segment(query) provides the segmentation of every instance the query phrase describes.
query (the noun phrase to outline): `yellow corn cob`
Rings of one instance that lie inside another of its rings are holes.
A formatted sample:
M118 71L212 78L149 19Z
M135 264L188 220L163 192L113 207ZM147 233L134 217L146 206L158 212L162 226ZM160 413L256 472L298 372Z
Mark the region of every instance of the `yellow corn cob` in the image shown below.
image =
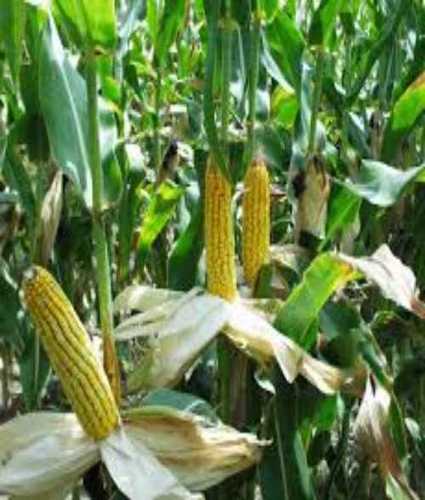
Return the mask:
M97 440L105 438L118 426L120 419L119 412L104 370L98 362L92 349L90 338L78 317L72 305L54 278L43 268L35 266L28 272L23 285L25 302L51 363L61 382L66 396L70 402L82 426L88 435Z
M263 160L258 159L253 161L248 169L244 181L243 214L243 229L242 242L243 264L245 280L249 285L254 286L261 266L267 262L269 253L270 231L270 186L267 168Z
M233 224L231 212L231 200L232 196L230 183L222 174L210 155L207 165L205 184L205 214L204 218L208 289L209 293L219 296L230 301L236 297L235 242L234 244Z

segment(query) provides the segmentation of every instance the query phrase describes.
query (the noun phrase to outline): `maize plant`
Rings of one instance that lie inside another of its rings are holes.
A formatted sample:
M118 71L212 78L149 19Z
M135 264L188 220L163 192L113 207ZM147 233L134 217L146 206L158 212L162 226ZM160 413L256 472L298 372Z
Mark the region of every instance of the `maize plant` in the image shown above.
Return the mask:
M270 184L268 171L264 161L261 159L253 161L249 167L244 179L243 212L242 246L244 275L246 280L249 285L254 286L260 269L267 262L269 257L270 235Z
M176 455L172 455L173 440L160 439L161 425L155 430L155 418L159 423L168 421L157 409L151 415L154 425L149 424L150 420L143 410L138 418L126 417L127 422L138 422L139 429L132 441L126 434L110 387L102 367L97 360L91 346L89 337L67 297L49 272L39 267L33 267L27 273L23 286L25 303L37 329L52 365L58 376L84 433L79 430L77 423L70 415L61 417L52 415L51 420L61 424L64 428L59 432L44 425L42 429L35 429L36 436L22 440L18 430L22 424L22 419L10 422L5 429L0 426L0 435L16 435L16 439L4 439L0 451L1 462L0 473L0 492L30 496L35 493L39 494L55 492L63 496L67 488L78 480L78 476L98 461L100 454L117 486L131 499L147 498L152 500L168 495L180 499L200 498L189 492L169 469L164 468L149 450L157 451L158 458L178 470L178 475L184 474L185 482L198 489L215 484L228 475L250 466L259 459L261 443L253 436L241 434L229 428L216 427L217 433L210 441L189 417L183 414L174 418L174 432L179 435L179 424L185 433L183 421L186 417L188 427L197 437L197 441L188 445L193 446L192 459L201 453L197 460L205 463L206 481L198 471L196 480L185 469L184 459L177 466ZM47 457L36 474L21 458L27 454L34 457L38 446L49 438L50 430L52 435ZM214 460L214 454L226 456L228 466L222 470L219 459ZM25 418L25 425L31 427L39 419L35 415ZM90 455L83 465L77 461L84 449ZM60 456L64 451L70 455L66 460L57 462L54 453ZM75 435L66 441L66 433L72 430ZM238 443L227 451L227 441ZM185 444L181 444L177 454L181 454ZM151 429L143 435L145 424ZM98 443L97 452L93 443Z
M416 500L425 496L425 342L424 338L425 238L425 6L423 0L280 0L75 0L2 0L0 10L0 497L66 500L91 497L146 499L271 500Z

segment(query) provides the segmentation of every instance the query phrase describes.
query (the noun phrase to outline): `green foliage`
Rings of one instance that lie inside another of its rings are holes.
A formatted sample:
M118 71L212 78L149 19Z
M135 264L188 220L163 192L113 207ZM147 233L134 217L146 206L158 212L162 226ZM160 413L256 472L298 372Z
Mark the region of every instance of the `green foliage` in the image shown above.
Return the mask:
M343 1L213 0L0 0L0 357L13 362L0 363L1 387L14 387L5 409L10 412L63 408L63 399L48 381L50 368L18 295L24 269L37 257L37 245L53 213L42 204L57 169L64 173L63 202L57 234L48 263L91 332L100 298L97 277L99 250L109 266L102 293L117 296L128 284L182 291L205 285L202 173L209 153L232 184L236 250L240 265L242 177L252 153L264 156L272 181L272 250L254 291L248 292L240 278L240 304L250 292L257 298L244 303L258 310L280 333L277 340L289 338L317 363L328 363L353 379L334 395L322 394L307 381L320 376L311 367L292 383L285 380L270 355L258 369L224 341L219 350L213 341L176 387L125 397L123 405L167 406L217 420L217 414L228 417L227 423L271 441L256 469L207 493L208 500L253 499L260 488L263 500L293 499L412 498L425 490L420 472L425 466L425 344L423 336L424 305L419 300L425 281L424 183L425 133L425 6L418 0ZM148 319L149 338L119 345L120 362L129 384L156 364L155 354L146 354L147 344L156 346L156 332ZM98 158L91 138L98 123L102 190L101 206L96 208L93 199L93 159ZM385 452L361 441L358 428L386 436ZM395 260L386 263L372 255L384 242L404 265ZM378 419L379 387L389 396L390 405ZM93 225L102 230L102 249L92 238ZM169 294L152 321L163 321ZM89 112L88 94L99 109L98 117ZM369 402L364 399L366 380L370 387ZM364 273L356 271L360 255ZM10 384L19 369L19 384ZM333 379L333 370L321 375ZM91 94L86 81L91 75Z

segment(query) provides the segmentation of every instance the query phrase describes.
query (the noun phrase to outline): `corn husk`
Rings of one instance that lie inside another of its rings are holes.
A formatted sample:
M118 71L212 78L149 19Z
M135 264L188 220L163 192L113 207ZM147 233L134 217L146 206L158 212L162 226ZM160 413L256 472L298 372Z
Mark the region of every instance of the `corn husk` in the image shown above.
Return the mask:
M247 301L240 299L230 303L212 295L197 290L177 299L178 306L172 305L167 316L162 306L156 306L124 321L119 325L115 332L117 340L126 340L144 337L148 339L147 358L142 359L141 367L129 375L129 385L131 390L148 389L154 387L171 387L179 382L189 366L193 364L204 347L219 333L223 333L241 350L258 361L263 366L269 365L275 358L286 378L291 384L300 373L321 391L327 394L333 394L344 386L352 385L354 375L331 366L310 356L293 341L279 332L265 319L269 314L258 311L254 312ZM119 308L126 308L125 301L119 296ZM260 307L267 309L263 302ZM253 306L258 306L254 300ZM160 314L157 307L161 307Z
M123 416L124 424L103 441L95 442L85 434L75 414L69 413L35 413L18 417L0 427L0 494L8 494L20 498L61 499L90 467L102 460L120 490L131 499L157 500L200 500L202 496L189 491L197 492L219 483L228 477L249 467L258 462L261 456L261 450L266 443L258 440L254 435L239 432L218 422L213 422L187 412L177 411L167 407L147 407L131 411Z
M134 443L142 443L150 449L161 462L165 466L187 487L192 491L201 491L221 482L228 477L241 471L257 463L261 457L261 449L266 443L258 440L254 435L240 432L219 422L213 424L202 417L164 407L146 407L137 411L133 411L125 417L126 433Z

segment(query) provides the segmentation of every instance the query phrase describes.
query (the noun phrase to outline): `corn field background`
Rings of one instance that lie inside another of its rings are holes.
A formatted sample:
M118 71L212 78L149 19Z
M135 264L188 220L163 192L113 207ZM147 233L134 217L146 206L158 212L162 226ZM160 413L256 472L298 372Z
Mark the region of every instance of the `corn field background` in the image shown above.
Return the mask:
M425 272L425 3L417 0L0 0L0 495L13 499L119 499L294 500L425 499Z

